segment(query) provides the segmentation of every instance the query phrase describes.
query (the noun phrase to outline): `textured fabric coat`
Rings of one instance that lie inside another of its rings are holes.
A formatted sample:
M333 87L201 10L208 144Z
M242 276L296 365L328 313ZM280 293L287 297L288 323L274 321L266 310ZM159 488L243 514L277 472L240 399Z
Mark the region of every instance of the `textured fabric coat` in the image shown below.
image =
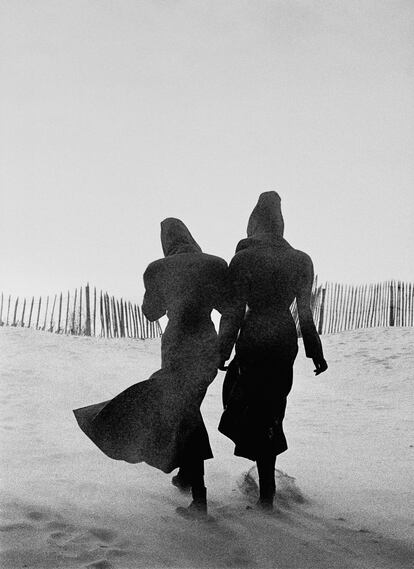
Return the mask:
M154 373L148 380L135 384L110 401L76 410L75 415L81 428L102 451L110 457L132 463L145 462L165 472L170 472L191 457L203 460L212 457L208 436L200 411L200 406L209 385L216 376L219 359L218 339L211 317L211 310L223 311L226 293L227 265L221 258L203 253L184 224L179 219L169 218L161 223L161 240L165 257L150 264L144 274L145 294L142 308L146 317L152 321L168 315L168 323L161 341L161 369Z
M297 302L300 326L307 357L322 356L321 343L314 324L310 306L310 299L313 280L313 266L310 257L301 251L294 249L283 237L284 224L280 206L280 198L276 192L264 192L261 196L249 219L246 239L240 241L229 267L230 280L232 285L232 307L220 320L220 347L222 360L228 359L234 344L236 345L236 360L229 369L225 384L234 386L233 397L229 396L219 429L236 443L236 454L255 460L259 453L273 450L277 455L288 448L282 426L286 404L286 398L292 386L293 364L298 351L296 326L289 308L293 301Z

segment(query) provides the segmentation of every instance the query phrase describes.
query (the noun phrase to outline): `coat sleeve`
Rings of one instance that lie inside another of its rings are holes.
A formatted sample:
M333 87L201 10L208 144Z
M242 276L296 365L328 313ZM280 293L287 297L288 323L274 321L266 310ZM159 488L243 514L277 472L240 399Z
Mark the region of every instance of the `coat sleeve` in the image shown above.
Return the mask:
M311 294L314 277L313 263L309 256L302 252L300 253L299 276L299 282L296 297L300 327L305 349L306 356L310 358L323 358L323 354L322 345L314 323L313 317L310 305L311 299Z
M226 304L223 308L219 329L219 334L220 356L222 361L228 360L236 340L245 315L249 288L248 272L244 266L243 258L242 254L236 254L229 266L227 280Z
M144 273L143 277L145 289L145 292L142 306L142 310L146 318L150 321L155 321L157 320L166 314L166 305L163 293L162 292L160 284L160 272L161 268L155 262L150 264Z

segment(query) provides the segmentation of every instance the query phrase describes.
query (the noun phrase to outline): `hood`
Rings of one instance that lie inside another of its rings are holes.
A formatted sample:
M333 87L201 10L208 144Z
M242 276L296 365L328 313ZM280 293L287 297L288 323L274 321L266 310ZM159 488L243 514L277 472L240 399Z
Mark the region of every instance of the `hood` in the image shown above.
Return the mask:
M247 237L239 242L236 248L236 253L246 248L257 247L272 244L272 246L285 247L291 247L283 237L284 229L284 222L281 210L281 197L274 191L269 191L260 194L258 201L249 218L247 229Z
M199 246L184 223L180 219L172 218L167 218L161 222L161 241L164 255L167 256L179 253L186 253L203 252Z
M272 238L283 237L284 229L284 222L281 210L281 199L275 190L261 193L259 199L249 218L247 230L247 236L255 238L268 237Z

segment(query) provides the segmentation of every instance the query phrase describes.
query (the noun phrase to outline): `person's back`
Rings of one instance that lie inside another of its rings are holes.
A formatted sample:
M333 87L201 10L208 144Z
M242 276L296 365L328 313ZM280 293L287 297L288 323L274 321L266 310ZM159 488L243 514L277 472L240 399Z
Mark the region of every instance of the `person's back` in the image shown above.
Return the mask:
M310 306L310 297L314 277L312 259L305 253L294 248L283 238L284 224L280 209L280 199L275 192L264 192L260 197L257 205L250 216L248 227L248 238L240 241L236 249L236 254L229 265L229 278L232 285L232 309L228 311L222 319L220 326L222 360L227 360L240 329L236 349L263 350L280 348L288 356L297 350L297 336L296 327L290 309L291 304L296 299L301 330L307 357L318 358L322 353L320 341L314 324Z
M260 485L260 507L272 510L275 491L274 472L276 456L288 449L283 430L283 423L287 397L292 386L294 361L297 354L297 329L289 308L296 299L301 330L307 356L312 358L316 366L316 374L328 368L323 356L321 343L314 324L310 306L311 291L314 277L312 262L309 256L291 246L283 237L284 224L280 206L280 198L274 191L261 194L259 200L250 217L247 230L248 238L240 241L229 267L229 279L232 291L232 302L220 321L220 335L221 369L225 369L225 361L229 358L234 343L236 348L236 357L230 365L224 386L226 393L226 408L220 423L220 430L236 443L235 454L257 462Z
M188 379L188 389L202 392L216 375L219 359L218 338L211 316L212 309L222 311L226 296L227 263L221 258L203 253L187 228L179 219L168 218L161 223L161 240L165 257L151 263L144 273L145 294L142 308L145 316L150 320L156 320L167 314L168 323L162 337L162 367L175 370L175 378L181 382Z
M144 301L143 308L145 314L149 314L158 306L169 319L169 326L180 326L183 333L211 324L211 311L215 308L220 309L223 302L227 265L222 258L200 252L185 252L166 257L150 264L144 275L147 291ZM157 290L158 299L150 300L151 290Z
M189 507L176 509L182 516L192 518L205 517L207 513L206 490L204 483L204 460L212 457L208 436L200 412L200 407L208 386L216 376L219 359L218 337L210 315L213 309L222 310L227 294L227 264L223 259L203 253L184 223L180 219L168 218L161 223L161 241L165 257L150 264L144 274L145 294L142 309L148 320L156 320L167 314L168 324L162 336L162 367L154 376L167 379L168 386L174 388L174 397L178 408L183 408L184 420L178 424L177 439L179 443L179 470L172 480L173 484L182 489L191 487L193 500ZM186 429L189 434L182 440ZM167 400L164 406L168 406L172 403Z

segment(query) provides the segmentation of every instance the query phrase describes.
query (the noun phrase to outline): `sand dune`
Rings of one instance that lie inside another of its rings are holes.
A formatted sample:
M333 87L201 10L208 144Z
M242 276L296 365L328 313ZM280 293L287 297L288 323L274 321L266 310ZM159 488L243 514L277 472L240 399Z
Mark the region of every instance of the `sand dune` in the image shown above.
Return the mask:
M0 538L2 568L168 568L269 568L278 569L409 568L414 557L412 516L414 488L412 478L413 455L412 382L414 329L377 329L344 333L324 338L330 370L314 379L311 364L300 352L296 366L294 388L288 403L286 432L290 448L277 462L278 511L271 516L258 513L253 506L257 497L257 474L252 462L232 456L232 444L215 430L220 416L222 373L210 388L202 408L216 458L207 464L206 480L208 485L211 521L193 524L174 515L176 506L188 504L189 498L171 486L169 477L143 464L133 466L106 458L78 429L71 409L111 397L135 381L147 378L159 365L159 343L67 337L20 329L0 328L1 407L0 436L2 463Z

